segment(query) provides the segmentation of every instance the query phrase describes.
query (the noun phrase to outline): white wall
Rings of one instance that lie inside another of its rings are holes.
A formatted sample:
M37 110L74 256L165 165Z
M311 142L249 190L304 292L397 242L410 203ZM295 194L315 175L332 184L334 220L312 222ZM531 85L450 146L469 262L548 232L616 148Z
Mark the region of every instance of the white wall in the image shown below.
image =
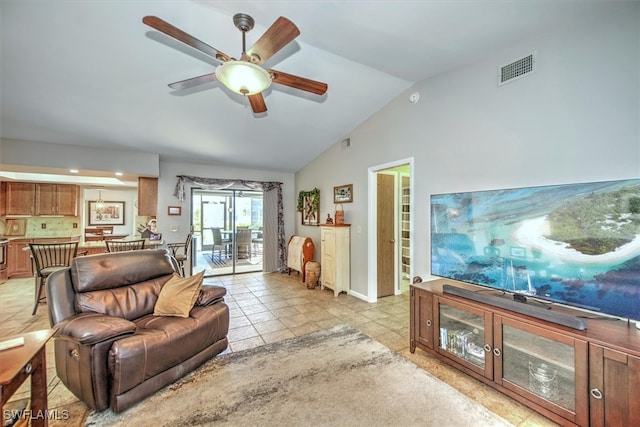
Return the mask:
M367 171L370 167L412 157L414 162L414 273L428 279L430 273L429 250L429 195L440 193L631 178L640 177L640 3L619 5L623 10L586 25L567 29L523 42L476 63L440 75L417 84L402 94L351 133L351 148L343 151L339 142L296 173L296 192L317 187L321 190L321 218L333 211L332 190L335 185L354 183L354 202L344 205L346 222L353 224L351 238L351 287L357 294L368 295L368 269L373 267L367 261L368 242L367 205ZM537 50L537 72L524 78L501 87L497 86L497 68L527 55ZM316 243L316 257L320 252L319 227L301 226L296 219L296 233L312 237ZM421 92L418 104L409 104L408 95L415 91Z
M289 213L295 211L296 196L294 194L294 173L288 173L215 166L200 164L184 163L172 161L160 161L160 174L158 186L158 231L163 234L163 239L168 242L183 242L190 228L191 208L191 185L185 185L186 200L182 203L173 195L177 181L176 175L184 175L211 178L282 182L285 230L285 239L289 238L294 232L295 228L293 218ZM182 206L182 216L167 216L167 206ZM178 231L174 232L170 231L172 226L178 226Z
M81 200L79 202L80 215L83 221L82 228L89 227L88 204L89 201L97 201L101 195L103 201L120 201L125 202L124 219L124 225L114 225L114 234L123 234L136 235L135 218L137 214L137 208L134 206L137 198L137 189L133 188L122 189L112 188L105 188L101 189L93 188L83 188Z
M86 170L95 171L119 171L123 173L144 176L158 176L159 155L155 153L139 152L128 150L105 149L92 147L86 147L63 144L45 143L7 139L0 139L0 164L17 165L28 167L39 167Z

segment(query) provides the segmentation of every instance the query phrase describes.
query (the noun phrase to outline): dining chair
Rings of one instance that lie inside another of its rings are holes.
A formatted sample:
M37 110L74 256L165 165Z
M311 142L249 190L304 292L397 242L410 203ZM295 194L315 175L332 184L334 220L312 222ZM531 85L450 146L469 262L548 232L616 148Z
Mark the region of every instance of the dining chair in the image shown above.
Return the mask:
M140 239L138 240L121 241L115 240L107 240L105 241L107 252L117 252L137 250L143 250L145 243L145 239Z
M240 257L241 251L243 256L246 252L248 254L248 258L251 260L252 253L251 249L252 243L252 230L245 228L239 228L236 230L235 239L236 247L237 249L236 256Z
M191 249L191 244L193 237L192 233L188 233L185 243L170 243L166 245L172 252L173 257L175 258L181 270L181 273L183 277L185 276L184 263L188 261Z
M222 261L222 255L221 255L223 247L225 250L225 257L228 256L228 251L229 247L232 243L231 239L223 239L222 234L220 228L215 228L211 228L213 238L213 243L211 255L212 261L215 254L215 250L218 249L218 259Z
M91 241L102 241L104 237L104 230L101 229L97 227L92 227L90 228L85 228L84 231L84 239L86 242Z
M256 232L254 229L255 237L252 237L252 245L253 243L255 253L257 254L261 253L263 245L263 232L261 228ZM257 250L259 246L260 250Z
M77 256L78 242L55 243L29 243L36 272L35 298L35 302L32 315L36 314L39 303L43 300L42 291L46 283L47 278L54 272L70 266L72 260Z

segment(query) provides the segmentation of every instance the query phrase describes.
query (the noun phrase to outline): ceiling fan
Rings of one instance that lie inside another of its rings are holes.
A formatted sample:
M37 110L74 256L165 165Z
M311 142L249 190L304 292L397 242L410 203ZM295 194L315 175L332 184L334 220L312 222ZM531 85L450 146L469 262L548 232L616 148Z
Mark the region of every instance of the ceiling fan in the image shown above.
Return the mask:
M142 21L147 25L221 62L216 68L215 72L169 84L172 89L185 89L216 80L222 83L233 92L247 96L252 109L254 113L262 113L267 111L266 103L261 92L270 86L272 82L319 95L325 94L329 86L324 83L270 69L265 69L260 65L263 63L298 36L300 32L296 25L286 18L280 16L247 52L246 47L246 33L254 27L254 21L252 17L242 12L233 16L234 25L242 32L242 53L240 59L236 59L214 48L163 20L154 16L145 16Z

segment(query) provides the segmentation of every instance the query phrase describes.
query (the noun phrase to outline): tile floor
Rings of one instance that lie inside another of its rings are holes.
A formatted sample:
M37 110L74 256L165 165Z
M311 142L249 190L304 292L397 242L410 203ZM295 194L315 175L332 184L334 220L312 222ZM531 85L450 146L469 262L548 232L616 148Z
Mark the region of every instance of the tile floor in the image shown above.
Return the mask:
M476 400L517 426L556 426L552 422L487 386L432 358L418 348L413 355L409 350L409 298L407 293L384 298L372 304L341 293L336 299L331 290L308 290L298 275L252 273L206 279L206 283L222 285L228 289L226 300L230 308L231 318L229 335L230 345L228 352L238 351L323 329L339 324L348 323L370 336L470 397ZM11 279L0 286L0 339L7 336L49 327L45 303L41 304L36 315L31 317L33 297L33 279ZM47 346L47 353L49 388L49 409L67 419L51 420L49 426L82 426L89 412L88 408L67 390L55 374L52 341ZM17 392L11 400L26 399L29 393L28 380Z

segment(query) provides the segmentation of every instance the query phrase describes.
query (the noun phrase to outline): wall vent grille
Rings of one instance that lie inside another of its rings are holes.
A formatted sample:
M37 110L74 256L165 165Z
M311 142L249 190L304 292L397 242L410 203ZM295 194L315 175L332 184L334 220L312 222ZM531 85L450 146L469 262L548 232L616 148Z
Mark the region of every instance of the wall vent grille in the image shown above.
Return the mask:
M536 53L534 52L525 57L499 68L498 82L498 86L514 81L534 72L536 69Z
M342 149L345 150L350 148L350 138L347 138L341 141L341 143Z

